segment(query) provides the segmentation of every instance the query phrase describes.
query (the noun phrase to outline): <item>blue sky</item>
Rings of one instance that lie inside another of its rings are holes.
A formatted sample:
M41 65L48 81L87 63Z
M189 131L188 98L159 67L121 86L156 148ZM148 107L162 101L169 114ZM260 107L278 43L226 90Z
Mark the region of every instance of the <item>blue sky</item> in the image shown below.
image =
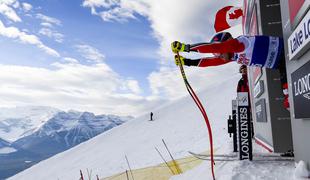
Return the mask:
M213 25L214 17L209 15L225 5L235 5L224 1L219 2L199 0L188 1L168 0L80 0L76 1L54 0L0 0L0 79L1 83L0 88L0 106L42 105L55 107L66 110L70 109L85 110L97 113L128 114L133 115L140 114L166 102L186 95L178 70L173 61L173 55L170 50L170 43L174 40L179 40L187 43L207 40L214 34ZM211 68L208 72L200 69L189 69L194 84L199 88L205 88L201 85L204 80L207 72L211 75L218 74L223 75L222 71L216 71ZM218 82L214 77L209 83Z
M148 74L156 69L158 56L155 52L159 45L156 40L152 37L151 33L150 24L144 16L137 16L137 19L130 20L126 22L103 22L101 18L91 15L88 8L82 7L83 1L41 0L37 1L29 1L34 8L26 14L31 14L32 18L23 13L19 16L23 19L23 23L17 23L16 26L20 29L26 29L34 34L38 34L38 36L45 44L59 52L62 56L66 56L78 59L81 64L92 64L76 50L76 45L88 45L95 48L104 55L105 62L117 73L122 76L130 78L137 79L144 90L144 94L150 93L147 83L147 78ZM58 58L52 58L47 54L34 47L29 46L22 44L18 44L5 37L0 37L3 42L1 48L1 54L4 54L6 58L1 62L6 64L23 65L50 68L50 64L61 60ZM61 44L54 39L38 33L43 27L41 26L42 20L35 17L38 13L49 17L54 18L60 21L61 25L55 25L50 29L63 35ZM3 22L8 22L8 19L2 17ZM19 53L11 53L13 51Z

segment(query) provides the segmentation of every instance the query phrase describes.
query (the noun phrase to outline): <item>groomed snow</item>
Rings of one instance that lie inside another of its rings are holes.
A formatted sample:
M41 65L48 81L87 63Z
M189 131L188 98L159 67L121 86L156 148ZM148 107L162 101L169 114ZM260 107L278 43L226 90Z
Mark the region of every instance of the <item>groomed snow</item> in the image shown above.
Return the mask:
M308 178L309 180L310 176L310 172L308 171L306 163L303 161L299 161L297 165L296 164L295 174L294 172L295 179L306 179Z
M166 152L161 139L165 140L173 155L176 159L184 157L189 155L188 151L203 152L209 149L208 133L204 120L189 95L183 98L161 107L153 111L154 115L154 121L149 121L149 115L148 113L128 122L77 146L42 162L14 176L10 180L40 179L49 180L61 179L59 180L79 179L79 170L92 170L92 175L97 175L101 178L113 175L117 173L124 172L127 168L125 154L128 158L132 169L140 168L159 164L163 162L155 149L156 146L161 152ZM223 81L208 87L207 78L206 76L206 82L203 86L207 88L197 94L204 104L212 126L215 150L217 154L231 153L232 149L231 140L227 133L226 124L228 116L231 112L231 100L236 97L236 86L241 74L232 73ZM217 178L224 180L231 179L238 180L270 179L292 180L294 171L294 162L260 162L236 161L234 162L227 162L217 163L215 168ZM212 179L210 172L210 163L207 161L199 166L181 175L170 178L173 180L203 180ZM186 91L185 88L178 91ZM257 151L263 151L256 147ZM165 157L169 160L169 155Z

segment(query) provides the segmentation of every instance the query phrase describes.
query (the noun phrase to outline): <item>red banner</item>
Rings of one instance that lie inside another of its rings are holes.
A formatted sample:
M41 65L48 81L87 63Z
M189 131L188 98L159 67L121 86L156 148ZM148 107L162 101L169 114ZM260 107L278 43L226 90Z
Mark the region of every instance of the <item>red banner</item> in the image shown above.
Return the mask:
M253 84L254 86L257 81L258 81L262 74L262 71L260 67L257 67L253 68L253 82L254 80Z
M290 18L291 24L295 23L294 22L294 20L295 18L302 6L305 1L306 0L289 0L289 4Z

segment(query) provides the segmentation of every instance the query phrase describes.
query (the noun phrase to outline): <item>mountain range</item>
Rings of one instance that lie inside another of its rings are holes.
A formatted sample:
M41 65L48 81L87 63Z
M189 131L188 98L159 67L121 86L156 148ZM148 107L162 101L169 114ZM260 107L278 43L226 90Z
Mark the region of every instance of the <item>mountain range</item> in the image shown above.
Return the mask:
M92 138L97 135L132 119L130 116L122 117L114 115L96 115L90 112L81 112L72 110L67 112L48 107L19 107L14 109L4 108L6 109L0 108L0 179L8 177L39 162L60 152L64 151Z

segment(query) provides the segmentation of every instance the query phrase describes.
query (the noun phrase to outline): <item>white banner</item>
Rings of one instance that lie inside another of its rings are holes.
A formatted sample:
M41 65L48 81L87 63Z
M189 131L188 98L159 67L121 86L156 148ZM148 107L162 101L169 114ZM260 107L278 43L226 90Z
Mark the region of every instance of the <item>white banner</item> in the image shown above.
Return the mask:
M310 12L309 10L300 23L292 33L288 39L288 46L289 56L289 60L296 59L301 55L309 48L310 36Z

